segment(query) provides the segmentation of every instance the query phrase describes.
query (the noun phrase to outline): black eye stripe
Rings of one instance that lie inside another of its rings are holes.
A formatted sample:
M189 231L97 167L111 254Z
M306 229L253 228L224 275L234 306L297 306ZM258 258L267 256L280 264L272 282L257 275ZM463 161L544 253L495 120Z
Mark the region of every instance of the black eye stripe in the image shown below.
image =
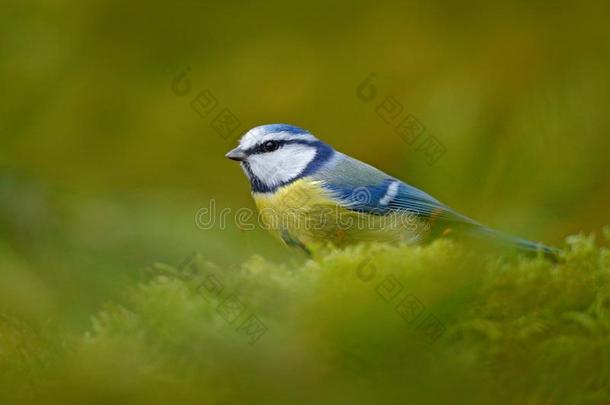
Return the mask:
M289 142L284 141L268 140L251 148L246 152L249 154L258 154L267 153L278 149L285 145L285 144ZM273 143L273 145L269 144Z
M320 141L315 141L293 140L270 140L278 143L278 150L285 145L296 144L315 146ZM262 145L269 141L265 141L263 144L259 144L244 151L248 155L268 153L262 149Z
M271 152L276 150L281 146L279 142L274 140L270 140L265 142L261 145L261 150L264 152Z

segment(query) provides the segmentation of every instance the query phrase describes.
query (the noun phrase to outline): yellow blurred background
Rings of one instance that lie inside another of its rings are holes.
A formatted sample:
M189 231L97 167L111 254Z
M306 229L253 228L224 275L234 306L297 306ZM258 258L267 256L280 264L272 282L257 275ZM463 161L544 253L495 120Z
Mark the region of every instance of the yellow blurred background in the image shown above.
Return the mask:
M0 12L0 75L2 82L0 137L0 310L28 319L58 319L76 332L88 328L90 315L152 262L178 263L194 250L207 259L224 265L238 263L257 253L279 262L293 259L294 253L262 230L242 231L230 221L226 229L201 230L195 224L195 213L214 199L218 209L253 207L246 178L236 164L223 157L248 128L266 123L287 123L304 127L341 151L369 163L424 190L459 211L498 229L555 245L570 233L598 231L610 221L610 75L609 3L603 2L534 1L472 2L265 2L7 1ZM433 165L419 150L407 144L378 114L378 107L389 96L402 105L401 117L413 116L446 150ZM227 108L238 123L232 134L223 137L214 127L215 117ZM192 101L203 91L218 103L210 114L199 114ZM374 72L375 99L368 102L359 97L358 86Z

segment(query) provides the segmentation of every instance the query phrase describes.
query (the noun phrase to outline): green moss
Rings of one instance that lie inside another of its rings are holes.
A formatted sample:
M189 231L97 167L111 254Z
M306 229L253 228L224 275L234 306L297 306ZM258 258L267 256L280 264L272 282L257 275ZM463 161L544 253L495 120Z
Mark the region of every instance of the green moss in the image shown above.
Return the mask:
M97 398L147 403L179 400L188 403L243 403L258 400L275 403L295 402L364 403L375 401L417 403L443 402L486 403L598 403L610 401L610 254L608 248L597 246L592 237L576 236L568 238L563 259L556 264L541 258L501 258L482 255L443 239L425 247L363 245L341 250L319 250L305 264L277 265L255 256L238 268L219 268L196 256L186 260L181 269L155 264L149 278L128 289L123 302L112 304L93 318L92 329L48 375L39 390L64 402L82 402Z

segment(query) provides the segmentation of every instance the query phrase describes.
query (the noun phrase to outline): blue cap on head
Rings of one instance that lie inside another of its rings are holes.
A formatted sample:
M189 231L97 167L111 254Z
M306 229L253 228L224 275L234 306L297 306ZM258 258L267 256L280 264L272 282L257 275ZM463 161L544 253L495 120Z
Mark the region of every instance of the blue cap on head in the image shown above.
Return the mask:
M310 134L307 130L291 125L287 124L269 124L263 125L254 128L258 130L263 134L273 133L280 132L286 132L292 134Z

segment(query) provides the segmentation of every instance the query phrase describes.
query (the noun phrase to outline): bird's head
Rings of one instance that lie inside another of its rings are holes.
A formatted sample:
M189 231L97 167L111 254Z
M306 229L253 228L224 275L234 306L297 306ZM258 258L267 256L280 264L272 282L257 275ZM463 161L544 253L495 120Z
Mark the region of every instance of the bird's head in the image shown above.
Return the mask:
M280 187L312 173L332 156L334 150L306 130L291 125L281 124L270 124L256 127L248 131L241 139L238 147L227 153L226 157L240 162L243 169L250 181L254 192L272 192Z

